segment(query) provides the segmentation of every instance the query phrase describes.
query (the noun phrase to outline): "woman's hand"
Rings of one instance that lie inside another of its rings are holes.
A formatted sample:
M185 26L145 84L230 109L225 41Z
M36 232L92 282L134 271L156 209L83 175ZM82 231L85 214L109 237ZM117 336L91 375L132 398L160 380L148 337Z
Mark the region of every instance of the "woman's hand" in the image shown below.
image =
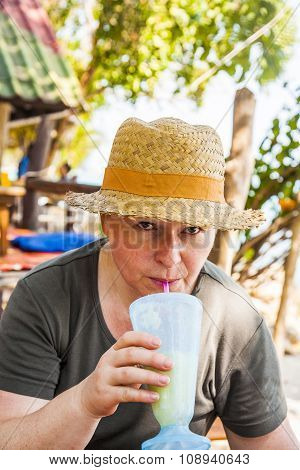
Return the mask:
M92 418L99 419L105 416L111 415L117 410L119 403L130 402L136 402L153 403L159 399L159 395L148 390L140 389L141 384L145 384L159 386L166 386L169 382L169 377L154 371L148 370L138 367L138 365L152 368L164 371L170 370L173 366L172 361L165 356L155 351L160 345L160 339L143 332L129 331L122 335L118 340L107 352L102 355L96 368L84 381L80 383L80 398L83 411Z

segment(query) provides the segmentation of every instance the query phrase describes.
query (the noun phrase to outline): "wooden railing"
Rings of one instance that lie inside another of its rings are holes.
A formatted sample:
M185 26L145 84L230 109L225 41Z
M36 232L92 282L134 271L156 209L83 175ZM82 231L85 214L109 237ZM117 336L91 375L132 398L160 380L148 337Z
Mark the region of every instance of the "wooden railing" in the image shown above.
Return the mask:
M34 177L29 177L26 181L26 189L28 190L45 193L60 195L64 195L68 191L78 192L91 193L98 191L100 188L100 186L94 185L77 183L73 182L61 182L59 181L55 182Z

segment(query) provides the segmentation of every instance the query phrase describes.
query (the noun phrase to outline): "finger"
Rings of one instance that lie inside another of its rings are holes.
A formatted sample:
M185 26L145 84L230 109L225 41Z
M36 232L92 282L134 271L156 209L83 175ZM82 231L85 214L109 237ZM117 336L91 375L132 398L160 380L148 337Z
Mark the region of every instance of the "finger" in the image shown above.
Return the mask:
M118 339L116 343L114 344L113 349L118 350L132 346L143 347L151 349L157 348L162 344L159 338L144 332L128 331Z
M161 370L169 370L173 365L171 359L164 355L160 353L154 351L150 351L147 349L135 347L130 347L118 351L117 350L112 359L112 367L121 367L139 364L143 366L150 367Z
M155 372L144 369L140 369L133 367L122 367L115 370L111 383L113 385L129 385L142 383L143 384L159 386L164 386L170 383L170 379L167 375L159 374Z
M134 388L123 386L125 387L119 386L121 387L114 387L115 391L117 395L117 399L119 403L130 402L134 402L153 403L159 400L159 395L158 393L142 389L138 390Z
M141 389L139 388L143 385L141 384L132 384L131 386L137 389Z

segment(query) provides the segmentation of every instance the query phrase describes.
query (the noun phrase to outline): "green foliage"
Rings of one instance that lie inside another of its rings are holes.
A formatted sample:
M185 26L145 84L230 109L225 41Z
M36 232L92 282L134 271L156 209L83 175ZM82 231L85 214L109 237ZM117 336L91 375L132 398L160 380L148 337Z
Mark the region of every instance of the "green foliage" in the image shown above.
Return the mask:
M254 256L255 254L255 250L252 248L251 248L247 250L244 255L244 259L246 262L250 262Z
M82 2L75 0L59 0L61 1L53 0L42 0L41 3L48 13L50 17L52 23L55 27L56 31L58 31L66 25L66 22L70 16L73 16L73 12Z
M36 126L32 125L28 125L30 126L26 126L18 128L13 128L9 130L8 137L8 148L12 150L18 149L19 153L18 157L22 157L25 153L30 144L35 141L36 137Z
M125 99L135 102L140 95L153 96L157 84L163 72L167 70L172 72L176 86L174 93L178 93L184 90L205 72L217 65L219 71L225 71L239 83L253 73L261 85L273 79L279 75L290 55L292 45L295 41L295 28L290 20L287 26L290 9L276 26L225 64L221 64L221 59L267 23L285 6L284 0L148 0L62 0L58 2L54 0L43 0L60 42L72 65L83 87L85 99L89 104L91 111L104 104L106 89L121 90ZM66 150L62 145L63 160L69 152L68 161L77 162L88 153L88 146L80 143L79 136L86 141L85 131L78 129L77 136L72 142L73 150ZM203 94L209 79L200 84L197 90L188 94L200 105Z
M267 201L273 197L276 200L285 198L296 199L297 192L300 190L300 154L299 150L300 136L300 87L295 92L295 108L292 112L289 108L285 108L282 119L277 118L273 120L272 127L259 148L259 155L256 161L255 169L250 189L246 207L255 209L259 208ZM277 208L279 211L279 204Z
M81 115L81 124L71 128L66 135L64 133L64 140L60 142L60 147L57 153L59 158L56 161L57 167L66 162L73 168L77 168L80 164L97 145L97 136L94 130L90 126L88 122L88 115Z
M91 0L87 2L80 0L64 0L58 5L51 0L43 0L58 34L67 49L72 63L84 87L86 97L95 107L103 104L103 91L107 88L121 88L126 98L134 102L141 94L152 96L156 85L163 71L167 69L172 71L177 85L175 93L177 93L215 65L219 65L222 58L272 19L285 4L284 0L202 0L198 2L191 0ZM295 40L295 30L291 21L286 25L292 11L288 11L276 27L257 40L255 64L251 56L253 46L246 48L229 62L220 66L219 70L224 70L238 82L244 80L248 72L255 73L257 80L261 83L266 83L279 75L290 54L290 46ZM202 82L198 89L190 95L200 104L207 82Z

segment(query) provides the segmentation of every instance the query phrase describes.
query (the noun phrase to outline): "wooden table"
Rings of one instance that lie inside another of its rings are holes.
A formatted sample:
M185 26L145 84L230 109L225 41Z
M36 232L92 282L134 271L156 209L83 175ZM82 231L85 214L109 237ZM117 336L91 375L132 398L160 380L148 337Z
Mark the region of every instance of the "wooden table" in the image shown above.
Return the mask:
M7 252L8 244L7 235L7 231L9 223L9 208L15 203L17 198L24 196L26 192L25 188L18 186L0 186L0 256L4 256Z

